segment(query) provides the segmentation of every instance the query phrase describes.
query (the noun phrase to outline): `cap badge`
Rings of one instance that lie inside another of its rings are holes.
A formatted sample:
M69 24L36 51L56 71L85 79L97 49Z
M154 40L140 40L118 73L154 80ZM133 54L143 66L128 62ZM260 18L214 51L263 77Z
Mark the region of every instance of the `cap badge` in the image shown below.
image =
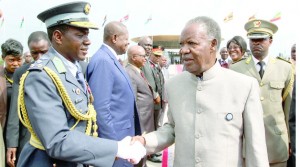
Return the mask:
M89 14L91 6L89 5L91 4L86 4L84 8L84 12L87 16Z
M258 28L256 27L260 27L261 23L261 21L254 21L254 23L253 21L254 27Z

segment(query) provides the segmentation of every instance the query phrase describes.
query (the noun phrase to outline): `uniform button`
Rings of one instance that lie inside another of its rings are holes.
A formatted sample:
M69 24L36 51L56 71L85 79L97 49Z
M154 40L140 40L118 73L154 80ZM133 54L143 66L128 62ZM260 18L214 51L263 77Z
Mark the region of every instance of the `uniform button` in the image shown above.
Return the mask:
M264 85L262 81L260 84L260 86L263 86Z
M260 97L260 100L263 101L264 99L264 97Z
M200 158L197 157L196 159L196 163L199 163L200 162Z
M199 108L197 111L197 114L200 114L201 112Z
M202 86L200 85L198 85L197 88L198 91L201 91L202 90Z
M198 132L196 135L195 133L195 138L198 139L199 139L200 136Z

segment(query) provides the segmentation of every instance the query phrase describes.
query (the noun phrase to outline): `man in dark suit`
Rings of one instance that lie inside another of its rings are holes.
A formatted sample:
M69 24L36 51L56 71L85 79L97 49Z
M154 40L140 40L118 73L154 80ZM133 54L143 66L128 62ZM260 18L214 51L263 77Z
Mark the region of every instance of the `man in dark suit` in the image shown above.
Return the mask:
M129 44L128 39L128 31L125 25L116 21L114 21L107 24L104 28L104 37L103 35L104 43L100 48L93 56L87 68L87 80L90 86L94 96L94 105L97 112L97 120L99 137L109 139L120 140L127 136L133 136L141 133L140 130L139 118L136 107L135 98L129 77L123 67L118 60L118 55L125 54ZM118 159L115 162L113 166L132 166L127 161Z
M142 134L145 134L154 131L154 111L153 94L152 89L149 83L146 79L142 71L141 72L141 67L143 67L146 61L145 56L145 49L140 46L135 45L135 46L130 47L127 54L128 56L128 63L125 69L129 76L131 80L133 90L135 95L137 107L138 114L139 114L141 129ZM139 166L145 166L146 164L146 157L144 160L140 162Z
M138 162L145 154L141 145L130 145L130 141L131 137L127 137L119 142L111 140L98 138L96 120L96 112L92 104L93 99L90 90L83 77L82 71L78 62L84 60L91 42L88 37L89 29L97 29L98 27L89 21L88 16L90 9L90 4L86 2L72 2L51 8L39 14L38 18L46 24L48 34L50 38L52 46L47 53L34 63L22 77L20 81L19 104L21 111L20 120L28 129L31 134L30 142L25 145L18 161L18 166L22 167L37 166L41 167L64 166L82 166L86 165L111 167L116 157L127 159L134 163Z
M9 113L7 125L6 141L7 147L7 163L10 167L15 165L15 161L19 156L22 149L25 144L30 138L30 134L25 126L19 123L18 110L17 105L19 89L19 82L22 75L26 72L29 67L33 62L25 64L16 70L13 76L13 87ZM46 33L42 31L36 31L31 33L28 39L28 46L30 50L30 53L36 62L41 56L47 52L51 44Z

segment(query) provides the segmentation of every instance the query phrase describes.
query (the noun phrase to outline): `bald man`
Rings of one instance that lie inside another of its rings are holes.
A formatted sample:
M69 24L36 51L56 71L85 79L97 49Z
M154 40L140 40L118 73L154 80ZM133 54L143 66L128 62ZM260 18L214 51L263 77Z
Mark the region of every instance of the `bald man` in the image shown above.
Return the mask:
M94 100L94 104L97 114L98 133L100 138L112 139L118 141L127 136L133 136L137 134L141 134L139 120L135 100L135 96L132 88L130 79L125 70L118 60L118 56L126 53L129 44L128 39L128 31L126 26L119 22L114 21L109 23L104 27L103 44L97 52L93 56L87 68L87 80L93 92ZM120 159L115 161L113 166L133 166L126 160L122 160Z
M153 95L152 88L149 83L145 77L143 71L140 69L145 65L146 59L146 53L143 47L134 45L130 47L127 54L128 56L128 63L125 68L125 69L131 80L133 90L136 100L137 109L139 116L142 134L145 134L151 132L155 130L154 119L154 108ZM136 166L145 166L147 158L145 158Z

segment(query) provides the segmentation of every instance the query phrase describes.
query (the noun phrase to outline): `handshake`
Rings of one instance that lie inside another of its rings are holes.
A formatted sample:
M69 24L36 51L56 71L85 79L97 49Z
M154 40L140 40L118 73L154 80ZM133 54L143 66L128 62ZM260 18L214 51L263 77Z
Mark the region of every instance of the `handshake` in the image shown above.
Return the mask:
M139 163L139 162L146 154L146 150L144 146L144 138L140 136L132 137L128 136L118 142L118 146L117 157L120 158L128 160L130 163L135 164Z

